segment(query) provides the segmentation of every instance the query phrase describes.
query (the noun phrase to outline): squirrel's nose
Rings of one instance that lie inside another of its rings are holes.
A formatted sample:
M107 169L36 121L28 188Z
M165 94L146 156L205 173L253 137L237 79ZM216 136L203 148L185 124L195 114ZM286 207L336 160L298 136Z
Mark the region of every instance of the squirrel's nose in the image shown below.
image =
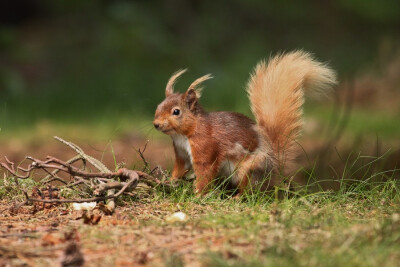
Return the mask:
M155 128L158 129L160 125L161 124L155 122L153 123Z

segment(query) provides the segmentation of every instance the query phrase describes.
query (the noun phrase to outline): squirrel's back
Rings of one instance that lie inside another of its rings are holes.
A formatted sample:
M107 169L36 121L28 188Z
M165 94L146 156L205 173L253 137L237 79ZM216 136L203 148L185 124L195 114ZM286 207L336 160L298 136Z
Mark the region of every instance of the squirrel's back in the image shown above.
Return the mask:
M214 139L218 140L219 145L224 147L220 150L228 152L236 145L239 145L245 149L247 153L252 152L259 146L258 134L255 127L255 122L246 116L242 114L235 112L231 112L221 111L219 112L211 112L207 114L206 120L210 123L213 130L211 134Z
M309 91L323 94L330 90L332 86L336 83L336 73L327 66L317 61L308 53L301 51L290 52L292 53L281 54L271 58L268 62L262 61L256 66L247 86L247 90L251 104L251 107L262 135L271 145L274 154L280 166L283 166L286 161L291 158L292 153L296 139L300 133L302 126L302 106L304 102L304 93Z

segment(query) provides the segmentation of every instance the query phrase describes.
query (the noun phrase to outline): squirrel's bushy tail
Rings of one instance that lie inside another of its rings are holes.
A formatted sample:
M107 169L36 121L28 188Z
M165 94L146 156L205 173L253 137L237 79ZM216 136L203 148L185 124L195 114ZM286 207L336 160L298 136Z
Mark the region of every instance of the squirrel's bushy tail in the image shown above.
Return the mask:
M310 54L302 51L295 51L285 54L281 54L271 58L268 62L262 61L256 66L247 86L247 91L249 95L252 110L260 129L262 135L272 147L273 152L278 162L278 166L283 166L292 156L296 138L299 136L302 126L302 106L304 102L304 93L309 91L323 94L327 93L336 82L336 73L326 65L314 60Z

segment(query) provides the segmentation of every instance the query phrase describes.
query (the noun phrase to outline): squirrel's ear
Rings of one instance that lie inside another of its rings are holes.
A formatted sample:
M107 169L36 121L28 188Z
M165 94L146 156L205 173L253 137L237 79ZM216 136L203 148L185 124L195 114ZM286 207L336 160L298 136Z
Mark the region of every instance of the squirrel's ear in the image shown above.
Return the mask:
M201 96L201 94L202 88L198 86L203 82L209 79L213 78L211 74L207 74L197 79L190 85L188 89L184 95L184 99L188 106L190 110L193 110L198 100Z
M204 88L198 86L205 81L210 79L214 77L210 74L207 74L195 80L189 87L188 91L190 90L194 90L196 94L196 97L199 98L201 97L202 89Z
M167 84L165 94L166 92L166 98L174 93L174 85L177 80L183 73L187 71L187 69L182 69L184 70L179 70L172 75Z
M197 95L194 89L189 88L184 95L184 99L187 105L190 110L193 110L198 100Z

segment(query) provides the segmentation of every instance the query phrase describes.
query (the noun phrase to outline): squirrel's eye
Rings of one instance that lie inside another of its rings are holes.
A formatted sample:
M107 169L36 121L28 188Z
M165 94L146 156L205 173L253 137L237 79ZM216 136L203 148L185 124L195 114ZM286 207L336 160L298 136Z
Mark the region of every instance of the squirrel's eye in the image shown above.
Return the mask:
M176 116L180 114L180 110L178 109L174 109L173 111L173 115L177 115Z

